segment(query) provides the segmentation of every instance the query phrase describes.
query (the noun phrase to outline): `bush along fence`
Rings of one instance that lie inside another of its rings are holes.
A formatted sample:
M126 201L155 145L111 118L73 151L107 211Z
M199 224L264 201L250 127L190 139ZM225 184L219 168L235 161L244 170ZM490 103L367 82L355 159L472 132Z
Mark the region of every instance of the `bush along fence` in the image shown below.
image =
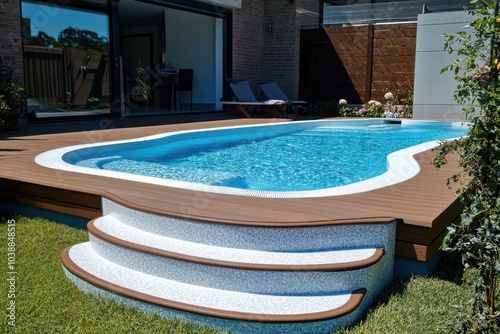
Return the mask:
M322 116L346 117L401 118L412 118L413 110L413 83L409 82L398 83L395 90L388 89L384 96L385 102L383 103L377 100L371 100L361 105L357 104L348 104L347 100L342 98L338 101L328 100L315 102L310 109L310 113Z
M376 100L371 100L360 106L349 105L346 99L340 99L338 103L338 115L342 117L372 117L395 118L412 118L413 104L413 90L410 84L408 84L408 88L399 87L398 94L393 94L390 90L384 95L385 103L380 102Z

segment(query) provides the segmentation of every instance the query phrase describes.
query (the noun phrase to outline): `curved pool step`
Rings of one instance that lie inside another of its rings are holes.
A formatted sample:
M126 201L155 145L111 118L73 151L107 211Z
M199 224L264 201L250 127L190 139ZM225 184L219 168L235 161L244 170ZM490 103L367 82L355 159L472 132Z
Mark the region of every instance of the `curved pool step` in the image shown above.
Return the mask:
M207 222L177 217L171 217L129 208L109 200L103 198L103 210L105 217L113 218L121 223L153 234L200 244L204 244L237 249L248 249L268 251L292 252L318 250L368 248L375 247L384 248L387 253L391 253L393 246L391 239L395 233L395 219L388 220L383 218L362 219L358 222L342 223L331 221L312 222L292 224L272 223L257 226L249 222L236 222L232 224L228 222Z
M61 258L65 269L78 278L95 286L119 295L153 304L159 306L216 317L238 320L257 319L262 322L292 322L317 321L340 317L350 313L358 307L366 293L366 289L359 289L348 293L328 295L269 295L246 293L237 291L214 289L187 284L158 277L138 272L116 264L101 257L93 251L89 243L85 243L66 248L62 253Z
M195 263L240 269L255 270L294 271L340 271L361 269L371 266L380 260L384 254L383 248L372 247L368 248L342 249L315 251L302 251L304 250L282 252L278 251L267 251L224 247L198 243L167 237L144 231L123 223L110 216L104 216L88 222L87 228L90 234L96 238L103 240L111 244L136 251Z
M363 288L370 288L374 285L373 275L378 268L377 264L384 256L384 250L380 248L373 248L301 252L274 252L224 248L216 246L192 243L154 235L128 226L124 226L112 218L91 221L88 225L90 245L96 254L109 261L133 270L168 279L209 288L233 290L252 293L273 294L306 294L337 293Z
M176 318L224 330L229 328L233 333L329 333L339 328L351 325L361 318L376 296L392 279L396 220L363 219L359 222L308 222L304 224L282 224L278 222L259 226L246 222L207 222L163 215L140 208L130 208L103 198L103 216L88 223L89 241L64 250L61 257L66 274L81 290L113 298L122 303L169 318Z

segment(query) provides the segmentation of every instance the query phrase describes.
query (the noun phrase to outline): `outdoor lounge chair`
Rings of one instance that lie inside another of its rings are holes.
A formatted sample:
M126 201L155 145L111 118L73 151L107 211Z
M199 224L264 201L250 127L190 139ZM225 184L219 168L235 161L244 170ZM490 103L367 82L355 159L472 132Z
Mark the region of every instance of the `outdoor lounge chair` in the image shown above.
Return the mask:
M301 108L305 110L307 105L307 102L303 100L290 100L280 87L275 81L270 81L264 82L258 84L265 96L269 99L288 101L291 105L291 109L298 115L297 108Z
M247 117L249 118L253 117L249 113L249 107L257 107L259 108L264 107L269 113L272 117L276 117L273 112L276 108L280 113L281 118L288 107L289 108L291 105L288 101L278 100L270 100L260 101L257 99L252 91L248 82L244 80L230 80L229 84L232 90L237 101L222 101L222 104L228 106L232 105L233 106L240 111Z

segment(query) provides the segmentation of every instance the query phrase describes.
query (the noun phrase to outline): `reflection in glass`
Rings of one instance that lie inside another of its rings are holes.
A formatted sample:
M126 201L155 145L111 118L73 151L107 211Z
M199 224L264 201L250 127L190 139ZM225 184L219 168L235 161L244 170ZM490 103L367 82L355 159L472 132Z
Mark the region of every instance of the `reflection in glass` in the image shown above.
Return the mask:
M458 11L463 11L464 6L471 2L468 0L329 0L324 2L324 7L323 24L328 25L344 25L346 24L355 25L386 22L406 22L417 21L418 15L428 10L431 12Z
M26 90L28 95L28 109L29 117L49 117L102 114L110 112L109 42L108 21L107 15L99 12L63 7L59 5L48 5L23 1L22 5L23 27L23 42Z

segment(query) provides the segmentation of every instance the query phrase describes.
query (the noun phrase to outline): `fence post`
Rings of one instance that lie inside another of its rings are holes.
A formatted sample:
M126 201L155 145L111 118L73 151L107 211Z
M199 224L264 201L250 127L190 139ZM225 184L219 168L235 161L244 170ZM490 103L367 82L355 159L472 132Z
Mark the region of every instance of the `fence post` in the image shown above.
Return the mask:
M364 102L370 101L371 97L372 82L373 68L373 59L374 37L374 26L371 22L367 26L368 31L367 34L368 35L367 42L367 55L366 66L365 87Z

